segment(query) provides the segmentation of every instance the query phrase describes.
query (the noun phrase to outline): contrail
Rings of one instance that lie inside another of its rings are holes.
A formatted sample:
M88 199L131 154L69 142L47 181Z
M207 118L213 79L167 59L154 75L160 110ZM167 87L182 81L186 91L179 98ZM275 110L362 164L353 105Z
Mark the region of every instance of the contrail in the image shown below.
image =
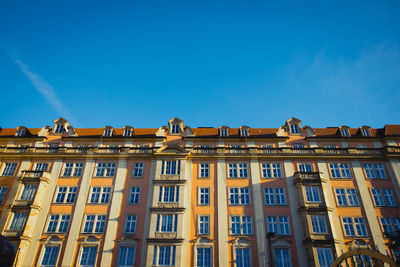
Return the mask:
M15 51L11 51L5 48L6 51L13 61L20 69L23 74L27 77L35 88L49 103L59 114L60 116L64 117L69 120L73 120L73 119L68 110L62 103L57 96L56 92L52 86L44 79L38 74L31 71L29 65L28 65L20 60Z

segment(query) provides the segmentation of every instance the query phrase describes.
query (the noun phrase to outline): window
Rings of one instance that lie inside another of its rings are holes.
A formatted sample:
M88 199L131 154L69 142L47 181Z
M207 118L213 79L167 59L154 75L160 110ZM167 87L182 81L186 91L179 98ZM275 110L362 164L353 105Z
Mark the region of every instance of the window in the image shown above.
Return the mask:
M327 233L327 228L325 218L325 216L321 215L311 215L310 218L312 228L312 232L315 233Z
M172 131L171 132L172 134L176 134L180 133L180 129L178 124L173 124L171 125L172 127Z
M134 162L133 173L133 177L141 177L143 176L144 164L143 162L136 162L135 164Z
M131 187L130 190L129 200L129 204L139 204L140 202L140 196L141 188L139 187Z
M118 262L118 266L124 266L122 267L129 266L133 266L134 260L135 251L135 247L123 246L122 245L119 249L119 255Z
M209 163L200 163L199 166L199 178L209 178L209 175L210 167Z
M199 215L198 219L199 219L198 229L198 233L202 235L208 235L209 233L209 225L210 219L209 215Z
M82 175L83 167L83 163L65 163L65 166L63 176L68 177L78 177Z
M227 135L228 137L228 129L224 128L225 129L220 129L220 136L226 137Z
M17 163L5 163L5 166L2 173L2 176L13 176L15 172L17 165Z
M298 125L296 124L290 124L290 131L292 134L296 134L300 133L300 130Z
M132 134L132 130L130 129L124 129L123 136L131 136Z
M175 203L179 202L179 186L160 186L159 197L159 202L164 203Z
M46 246L45 249L41 263L41 266L55 266L57 262L60 246Z
M198 201L199 205L209 205L210 201L210 188L206 187L199 187L198 191L199 193L199 197Z
M51 216L50 214L48 226L46 231L49 233L65 233L67 232L71 216L69 215L56 215L52 214Z
M12 221L10 225L9 230L20 231L24 229L25 225L28 215L28 213L23 213L15 212Z
M113 177L115 172L116 164L117 163L113 163L109 162L107 163L97 163L96 168L96 177Z
M366 137L367 137L371 136L370 131L369 129L363 128L361 130L362 135Z
M241 129L241 136L248 136L249 134L249 130L247 129Z
M331 175L332 178L351 178L351 175L350 170L348 164L344 163L331 163L333 164L329 164Z
M24 136L26 132L26 129L17 129L16 136Z
M232 163L228 164L228 177L231 178L247 178L248 176L248 170L247 163ZM239 173L238 171L239 169Z
M103 136L110 137L112 134L112 129L105 129L103 133Z
M367 232L365 224L363 218L353 217L344 217L342 218L343 226L345 231L345 235L348 236L367 236Z
M275 248L274 250L275 262L275 266L278 267L291 267L290 256L289 249L279 248Z
M55 133L62 133L64 130L64 125L60 124L58 124L57 126L56 124Z
M400 219L398 218L380 218L382 229L382 231L386 234L393 234L396 230L396 232L400 230Z
M0 203L1 205L4 201L8 190L8 187L0 187Z
M306 172L313 172L313 165L311 164L299 164L299 171L303 173Z
M318 258L318 262L320 267L330 267L333 262L333 259L332 252L331 248L316 248Z
M83 246L82 249L80 261L80 266L94 266L96 261L97 250L97 246Z
M335 149L336 147L336 145L333 145L327 144L322 146L324 147L322 148L327 149Z
M304 144L293 144L292 147L295 148L304 148Z
M312 202L316 203L321 202L321 200L320 191L318 186L305 186L306 200L308 202Z
M156 228L156 232L164 232L166 233L177 232L178 215L176 214L158 214L157 217Z
M25 184L23 186L23 190L20 197L20 200L23 200L30 201L34 199L37 188L37 185L33 185Z
M158 266L174 266L175 264L175 260L176 246L155 246L154 248L153 261L153 265Z
M250 191L248 187L244 187L240 188L229 188L229 204L232 205L249 205L250 203Z
M106 216L104 215L86 215L85 218L83 233L103 233L105 225L106 220Z
M382 207L387 206L392 207L396 206L396 203L394 195L392 190L390 189L371 189L371 190L375 204L375 206L380 207Z
M250 255L250 249L246 248L238 248L234 251L236 251L236 267L249 267L251 266Z
M178 161L162 161L162 167L161 174L168 175L175 175L180 174L180 160L176 160Z
M342 129L344 128L340 129L341 136L348 137L350 136L349 130L347 129Z
M128 234L134 234L136 231L137 216L135 215L128 215L126 216L125 233Z
M55 203L74 203L75 201L78 188L76 187L59 187L58 190L56 197Z
M48 169L48 165L50 164L46 163L37 163L35 169L35 171L47 171Z
M287 216L267 216L267 222L268 232L273 232L277 235L289 235L290 233L289 221L289 217Z
M281 165L280 163L263 163L262 166L262 174L263 178L282 178L282 174Z
M197 255L196 266L199 267L212 267L212 247L198 247L197 250Z
M374 163L376 164L369 163L365 163L367 164L363 164L364 168L367 178L386 178L386 175L383 164L381 163Z
M265 205L269 206L278 205L286 205L286 199L285 192L284 188L264 188L264 191Z
M351 189L337 188L339 189L335 189L335 190L337 201L338 206L359 206L358 198L357 197L356 191L355 189Z
M92 187L92 190L90 198L90 203L108 203L110 202L111 192L111 187Z
M231 221L231 234L234 235L248 235L252 234L252 223L251 216L232 216L230 217Z

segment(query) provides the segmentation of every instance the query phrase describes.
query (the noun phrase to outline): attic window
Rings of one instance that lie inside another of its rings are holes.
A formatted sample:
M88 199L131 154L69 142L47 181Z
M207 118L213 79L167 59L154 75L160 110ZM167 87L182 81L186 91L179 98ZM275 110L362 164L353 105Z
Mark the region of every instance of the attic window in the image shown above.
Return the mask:
M350 136L349 131L348 129L341 129L340 132L341 130L341 135L347 137L349 137Z
M362 135L366 137L367 137L371 136L370 131L370 130L366 128L362 128L361 131Z
M26 132L26 130L24 129L18 129L16 135L17 136L24 136Z
M109 136L107 137L111 136L112 132L112 129L105 129L103 135L104 136Z
M220 136L228 136L228 129L220 129Z
M292 134L296 134L300 133L300 130L298 125L296 124L290 124L290 131Z
M124 129L124 131L123 135L126 136L131 136L132 134L132 130L130 129Z
M57 124L54 132L57 133L62 133L64 130L64 125L60 124Z
M171 132L172 134L176 134L180 132L179 125L177 124L173 124L171 125L172 127Z
M241 136L248 136L249 134L249 130L247 129L241 129Z

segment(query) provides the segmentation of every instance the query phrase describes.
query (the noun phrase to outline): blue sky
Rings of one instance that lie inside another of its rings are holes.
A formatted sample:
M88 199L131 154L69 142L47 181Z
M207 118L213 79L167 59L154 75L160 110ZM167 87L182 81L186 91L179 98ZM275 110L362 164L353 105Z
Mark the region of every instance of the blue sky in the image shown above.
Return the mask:
M129 125L136 127L160 127L173 117L180 117L190 127L227 125L231 127L246 125L253 127L279 127L292 116L302 119L304 125L323 127L344 125L382 127L386 124L400 124L400 1L153 1L0 1L0 84L2 100L0 107L0 126L9 128L18 126L39 127L52 124L53 119L63 116L75 127L100 127L107 125L118 127Z

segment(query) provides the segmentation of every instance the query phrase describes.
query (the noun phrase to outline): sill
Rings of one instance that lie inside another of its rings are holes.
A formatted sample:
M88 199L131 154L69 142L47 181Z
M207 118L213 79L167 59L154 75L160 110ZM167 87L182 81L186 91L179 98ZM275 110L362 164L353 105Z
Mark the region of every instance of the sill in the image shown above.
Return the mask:
M75 203L75 202L61 203L54 202L53 205L74 205Z
M249 177L229 177L226 179L249 179Z
M360 208L360 206L359 205L355 206L343 205L337 205L337 208Z
M261 179L283 179L283 177L261 177Z
M353 177L348 177L344 178L340 177L336 178L337 177L334 178L332 177L329 179L334 180L353 180Z
M143 178L143 174L142 176L133 176L131 177L136 179L139 178Z
M105 203L87 203L87 205L94 205L98 206L103 205L107 205L111 203L109 202Z
M210 179L210 177L198 177L198 179Z

